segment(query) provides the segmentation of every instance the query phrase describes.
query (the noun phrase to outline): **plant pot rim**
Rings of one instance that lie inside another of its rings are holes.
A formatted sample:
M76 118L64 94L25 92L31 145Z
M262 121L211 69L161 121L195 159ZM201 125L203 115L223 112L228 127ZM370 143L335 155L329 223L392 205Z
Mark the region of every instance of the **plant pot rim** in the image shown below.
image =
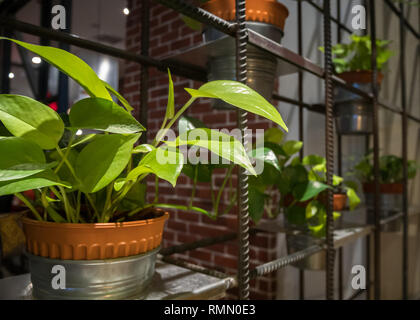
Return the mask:
M152 250L161 245L162 238L165 222L169 218L169 213L165 211L160 211L161 215L155 218L136 221L101 223L84 223L80 224L64 223L46 222L25 218L22 221L24 232L26 237L27 251L35 255L53 259L68 260L100 260L131 256L145 253Z
M289 15L289 10L284 4L271 0L247 0L246 17L246 21L252 21L265 23L274 25L278 27L282 30L284 30L285 21ZM235 21L235 0L212 0L200 5L203 9L212 13L227 21Z
M380 183L379 185L380 189L380 193L385 194L399 194L403 193L403 183L399 182L396 182L392 183ZM363 191L366 193L375 193L375 183L373 182L369 182L367 183L363 183Z
M58 228L56 227L79 229L111 229L123 227L135 227L145 225L152 223L158 222L162 220L167 220L169 217L169 213L165 211L158 211L162 213L159 217L133 221L121 222L95 223L60 223L45 221L39 221L31 218L25 217L22 218L22 221L28 224L40 226L50 228Z
M352 71L347 71L337 74L337 76L344 80L348 83L371 83L372 81L372 77L373 73L372 70L354 70ZM378 72L377 83L380 85L382 82L384 75L381 71Z

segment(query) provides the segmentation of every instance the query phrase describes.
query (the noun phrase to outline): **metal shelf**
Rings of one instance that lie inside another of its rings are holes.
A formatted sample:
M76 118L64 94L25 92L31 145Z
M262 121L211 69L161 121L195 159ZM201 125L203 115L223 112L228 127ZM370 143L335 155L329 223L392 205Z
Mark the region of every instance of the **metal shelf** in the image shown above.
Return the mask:
M219 299L224 297L227 289L231 287L234 281L230 278L222 279L197 272L192 271L188 269L160 261L156 262L156 271L153 279L146 292L139 296L134 297L129 300L136 300L140 299L151 300L184 299ZM29 273L23 275L2 279L0 281L0 300L30 300L34 299L32 295L32 286Z

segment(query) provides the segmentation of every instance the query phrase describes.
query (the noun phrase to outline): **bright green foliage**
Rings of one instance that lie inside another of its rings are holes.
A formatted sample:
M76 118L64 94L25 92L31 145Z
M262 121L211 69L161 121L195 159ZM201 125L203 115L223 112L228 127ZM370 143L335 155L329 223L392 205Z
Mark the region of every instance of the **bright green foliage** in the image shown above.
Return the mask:
M342 73L348 71L352 71L371 70L371 59L372 55L371 40L370 36L360 36L353 34L350 37L350 43L346 44L337 44L332 47L333 61L336 73ZM376 39L377 53L377 67L379 71L383 70L386 63L392 56L393 52L387 48L391 41ZM323 47L318 48L322 51L324 51Z
M189 138L202 124L191 118L181 116L199 97L207 97L221 99L242 109L267 118L287 129L278 110L257 93L243 84L233 81L216 81L205 84L199 90L187 89L192 98L176 112L174 87L169 69L168 102L160 133L151 144L135 145L145 128L131 115L132 107L115 89L100 79L88 65L73 54L57 48L34 45L12 39L0 38L2 40L11 41L31 51L72 78L91 96L74 104L69 115L60 116L47 106L30 98L16 95L0 95L0 122L3 126L0 138L0 195L15 194L26 204L38 220L72 223L122 221L128 217L141 219L141 211L152 206L188 210L205 214L214 219L217 213L194 207L191 202L186 206L158 203L158 184L154 203L146 203L146 186L143 180L150 174L175 186L178 178L182 171L191 177L195 184L199 181L212 182L211 175L214 169L228 169L227 177L231 176L234 166L238 165L255 174L251 161L241 142L230 135L204 128L207 138L203 139ZM182 146L205 148L227 160L228 164L212 165L201 164L197 165L187 164L180 150ZM166 134L179 119L180 136L173 141L162 141ZM268 163L278 171L280 167L271 151L264 150L262 160ZM29 190L35 190L36 198L33 202L20 193ZM77 137L81 129L95 130L97 133ZM216 197L212 196L218 205L227 178ZM122 106L112 102L111 94L117 97ZM43 208L41 213L38 208Z
M355 191L350 185L344 184L344 179L333 174L333 183L330 187L326 182L326 158L316 155L309 155L300 160L297 154L303 146L302 142L296 141L283 141L283 136L279 129L271 129L264 137L264 154L270 155L267 160L262 174L255 178L250 177L250 200L252 195L255 203L249 206L250 215L254 222L258 222L266 209L270 217L275 217L282 209L289 224L304 228L314 236L321 237L325 235L326 217L325 198L324 194L327 189L333 189L337 192L346 192L348 197L350 210L352 210L361 202ZM280 203L274 205L278 210L272 213L272 196L269 194L274 190L280 192ZM254 158L258 149L254 149L250 154ZM272 161L272 155L276 156L277 162ZM338 217L340 213L334 213L334 218Z
M54 149L57 145L64 131L64 125L60 117L49 107L30 98L22 96L5 94L0 96L0 120L9 131L16 137L21 137L34 142L44 149Z
M403 158L393 155L382 155L379 160L379 182L384 184L391 183L399 183L403 182ZM369 153L364 157L363 157L359 163L354 167L354 172L351 172L363 183L367 183L374 181L373 153ZM417 170L419 166L415 161L409 160L407 163L407 175L408 179L412 179L416 176Z

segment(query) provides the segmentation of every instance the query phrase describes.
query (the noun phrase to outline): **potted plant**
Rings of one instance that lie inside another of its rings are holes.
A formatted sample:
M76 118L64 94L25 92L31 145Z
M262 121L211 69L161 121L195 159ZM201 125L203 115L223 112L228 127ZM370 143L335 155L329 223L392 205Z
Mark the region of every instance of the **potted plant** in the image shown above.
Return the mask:
M379 179L380 187L379 204L380 218L384 219L402 211L403 183L403 159L394 155L382 155L379 160L379 168L380 172ZM373 154L371 152L361 159L361 160L354 168L353 174L359 179L362 184L367 208L367 223L374 224L374 196L375 192L373 158ZM407 167L408 179L412 179L416 176L418 164L414 161L407 161ZM399 223L386 225L385 231L399 231Z
M265 210L270 218L274 218L283 212L287 226L299 229L303 234L298 236L287 235L286 239L289 253L292 253L307 248L314 238L321 238L325 236L326 226L326 189L333 189L334 193L333 212L335 221L340 217L340 211L344 210L348 201L350 210L352 210L361 202L351 182L344 182L343 178L333 175L333 186L326 185L326 158L316 155L309 155L300 160L296 155L304 145L299 141L284 141L282 132L274 128L266 132L264 146L264 150L253 149L253 155L266 162L262 175L250 177L250 215L257 224ZM320 252L304 260L300 261L294 265L300 268L315 270L325 270L325 252ZM279 202L273 202L272 190L280 195ZM257 154L262 154L259 158Z
M275 42L280 43L284 33L285 21L289 14L288 9L282 4L274 0L248 0L246 3L246 27L259 33ZM212 50L208 63L209 75L208 77L210 81L214 80L227 79L236 80L236 48L234 39L230 38L223 33L211 27L206 27L203 31L204 42L208 43L220 41L223 37L225 42L219 44ZM247 61L248 67L247 80L247 84L267 99L271 101L272 93L274 89L277 68L277 62L275 57L267 52L252 46L247 46ZM208 1L203 1L202 8L228 21L235 21L235 0L212 0ZM228 109L231 107L221 101L215 101L213 107L221 109Z
M342 79L353 86L367 92L371 92L372 75L371 60L372 53L370 36L358 36L354 34L350 36L350 43L346 44L337 44L332 47L333 61L336 74ZM334 110L337 132L344 135L361 134L372 134L372 118L373 112L371 104L363 99L359 96L345 89L337 87L335 90L335 106ZM387 48L391 41L376 39L377 53L378 84L380 87L383 77L383 71L386 64L393 52ZM324 47L320 47L320 51L324 51Z
M0 96L0 120L13 137L0 137L0 196L14 194L27 206L28 212L23 222L30 265L34 296L38 298L58 299L120 299L138 295L151 280L154 273L154 263L161 243L163 228L169 214L159 208L172 207L158 202L147 203L145 179L151 174L174 185L187 160L181 151L183 146L193 146L207 149L229 163L246 168L251 175L255 172L242 144L232 136L211 129L191 129L172 139L168 139L171 128L194 101L202 97L220 99L237 107L264 117L287 129L278 111L260 95L245 85L234 81L216 81L205 84L198 89L186 89L192 97L179 110L175 110L173 85L169 72L169 87L167 111L161 127L152 144L136 145L145 128L130 114L133 109L119 93L100 79L86 63L68 52L56 48L35 45L11 39L0 38L12 41L41 57L77 82L91 96L75 103L71 108L68 117L61 117L50 108L28 97L6 94ZM55 277L59 265L65 272L65 289ZM33 189L36 197L32 201L22 193ZM190 205L183 208L199 212L203 211ZM201 130L201 139L191 139L198 133L194 130ZM94 130L94 134L80 135L84 130ZM110 94L117 98L121 105L114 102Z

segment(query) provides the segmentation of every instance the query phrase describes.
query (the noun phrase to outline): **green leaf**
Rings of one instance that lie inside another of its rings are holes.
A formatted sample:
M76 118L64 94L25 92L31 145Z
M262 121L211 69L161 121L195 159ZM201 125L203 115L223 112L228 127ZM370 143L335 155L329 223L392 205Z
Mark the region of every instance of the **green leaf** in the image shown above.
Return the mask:
M280 144L282 141L284 136L284 132L279 129L280 128L272 127L274 128L270 128L264 132L264 142L269 142L277 144Z
M349 207L351 211L355 209L360 203L361 201L354 189L350 188L351 187L346 187L347 191L346 193L349 200Z
M262 217L264 213L264 206L265 200L268 196L260 192L257 188L253 188L251 185L249 188L249 212L250 216L254 223L258 223Z
M198 182L206 183L210 183L211 182L212 172L213 167L211 165L207 164L203 164L199 163L194 165L192 164L187 163L183 165L182 173L183 173L189 177L190 179L194 180L195 172L196 168L198 170L197 179Z
M302 164L311 166L313 171L320 172L325 172L326 170L326 160L324 157L317 155L309 155L305 157L304 157L302 161Z
M140 175L147 173L154 173L158 177L169 182L175 187L178 178L181 172L184 162L184 158L182 154L179 150L171 147L162 146L152 151L144 156L144 158L140 161L139 165L130 172L127 177L127 180L135 181Z
M199 90L185 89L190 93L192 97L218 98L232 105L249 112L259 115L276 123L286 131L289 131L277 109L259 94L247 86L239 82L227 80L210 81L197 89Z
M79 101L72 106L69 117L70 121L72 127L78 129L88 129L99 130L107 132L124 134L135 133L146 130L132 115L131 115L123 109L123 108L112 101L100 98L88 98Z
M297 205L286 208L286 218L289 223L295 225L301 225L305 224L306 220L305 213L305 209L304 207L296 206Z
M37 101L27 97L16 95L7 95L0 95L0 119L8 130L16 137L21 137L34 142L42 148L47 150L55 148L63 135L64 129L64 123L56 112L47 106Z
M166 112L166 118L170 120L171 119L174 117L175 110L174 91L174 86L169 68L168 70L169 85L168 92L168 100Z
M124 211L131 211L139 208L143 208L145 206L146 202L146 197L147 185L146 183L138 182L140 183L136 183L132 186L119 205L119 211L123 212Z
M280 164L274 151L268 148L256 148L258 149L254 149L249 152L249 156L253 158L258 161L263 161L264 163L272 166L280 172L281 172Z
M300 151L303 145L304 144L300 141L296 141L290 140L291 141L286 141L282 146L282 147L284 151L289 157L295 154Z
M107 82L103 81L102 81L106 89L114 95L121 103L128 112L130 112L134 110L134 109L125 98L110 85Z
M51 163L31 163L21 164L10 167L6 169L0 169L0 181L6 181L22 179L42 172L52 168L56 166L57 162Z
M52 171L46 171L23 179L1 182L0 183L0 196L8 195L35 189L57 185L62 186L68 188L72 186L67 183L60 181L56 175L54 175Z
M156 148L155 147L149 144L143 144L135 147L132 152L134 154L143 153L147 153L152 151Z
M296 186L293 190L293 196L300 201L303 202L313 198L323 191L331 187L323 183L316 181L306 181L308 182L301 183L297 185Z
M72 78L83 87L90 96L112 100L103 82L85 62L76 56L64 50L52 47L35 45L12 39L0 37L0 39L9 40L19 45L36 54L61 71Z
M252 174L256 175L255 171L248 157L242 144L236 139L234 137L224 133L206 128L197 128L182 134L174 141L165 141L170 146L191 145L205 148L221 157L241 166L246 169ZM193 137L196 139L189 139L189 137Z
M78 183L77 181L70 170L66 164L63 164L60 168L56 174L57 174L62 181L66 181L68 182L72 185L73 189L77 189L78 187ZM68 154L67 159L73 168L76 166L76 162L79 154L76 150L72 149L68 152ZM52 152L48 154L49 159L61 162L62 159L60 155L59 155L57 151Z
M158 204L154 204L153 207L170 209L174 209L186 211L195 212L207 215L207 216L213 220L216 220L217 217L214 216L209 212L201 208L196 207L192 206L191 207L187 206L170 204L156 203Z
M178 126L179 134L182 134L187 132L188 131L198 128L207 128L207 127L204 123L197 119L187 116L185 116L185 115L181 117L178 122Z
M77 159L75 170L77 177L81 180L82 184L79 188L86 193L93 193L98 191L105 187L112 181L117 178L128 164L134 144L138 139L140 134L121 135L114 134L102 136L96 139L82 150Z
M30 163L37 164L44 164L46 161L44 153L42 149L35 143L25 139L16 137L2 137L0 140L0 169L5 169L21 164L26 164Z
M333 175L333 186L335 186L335 187L340 185L343 181L344 179L341 177L334 174Z

